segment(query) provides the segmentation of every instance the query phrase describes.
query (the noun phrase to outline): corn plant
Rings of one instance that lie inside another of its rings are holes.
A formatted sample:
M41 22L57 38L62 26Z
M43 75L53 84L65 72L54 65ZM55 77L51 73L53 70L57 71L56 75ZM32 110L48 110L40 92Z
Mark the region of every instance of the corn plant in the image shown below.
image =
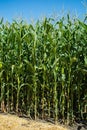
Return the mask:
M87 54L87 23L76 18L71 20L70 15L68 15L60 19L56 20L52 18L45 18L41 21L38 20L35 24L29 24L22 20L20 21L13 20L12 24L7 22L5 24L3 21L3 17L0 21L0 110L3 112L11 112L15 111L19 114L24 114L35 119L40 118L48 120L49 118L53 119L56 124L59 119L64 123L70 124L74 122L74 120L83 119L86 117L83 115L87 113Z

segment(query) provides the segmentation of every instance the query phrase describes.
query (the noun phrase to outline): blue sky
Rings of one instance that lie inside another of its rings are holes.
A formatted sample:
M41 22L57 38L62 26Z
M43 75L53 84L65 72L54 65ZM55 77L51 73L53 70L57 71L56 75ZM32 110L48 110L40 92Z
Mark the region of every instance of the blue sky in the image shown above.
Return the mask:
M83 18L83 17L86 13L86 9L83 5L82 2L84 2L84 0L4 0L0 0L0 18L3 17L4 17L5 20L12 21L12 19L19 18L17 17L21 18L21 17L25 19L25 20L36 19L46 16L50 16L54 14L58 15L62 15L62 11L64 15L66 12L70 12L72 14L76 14L79 16L77 17ZM87 0L85 0L86 2Z

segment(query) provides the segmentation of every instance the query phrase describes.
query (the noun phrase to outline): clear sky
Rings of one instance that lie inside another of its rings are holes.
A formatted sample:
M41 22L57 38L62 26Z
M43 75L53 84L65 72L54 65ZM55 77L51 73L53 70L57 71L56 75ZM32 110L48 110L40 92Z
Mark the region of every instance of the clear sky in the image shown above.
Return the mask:
M64 13L69 12L73 14L77 14L81 19L87 12L86 13L86 9L83 5L82 2L84 2L84 0L0 0L0 18L3 17L4 17L5 20L12 21L12 19L14 19L18 17L21 17L25 19L25 20L36 19L46 16L50 16L54 14L58 15L62 15L62 11ZM86 3L87 0L85 0Z

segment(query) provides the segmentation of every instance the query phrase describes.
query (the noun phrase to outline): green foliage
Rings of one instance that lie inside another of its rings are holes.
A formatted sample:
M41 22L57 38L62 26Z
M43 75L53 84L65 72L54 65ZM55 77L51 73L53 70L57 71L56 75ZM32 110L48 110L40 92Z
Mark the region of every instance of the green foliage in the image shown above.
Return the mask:
M27 24L23 21L18 22L13 20L13 23L3 23L3 19L0 20L0 97L1 109L3 112L5 108L7 112L14 111L24 113L31 117L36 119L38 117L44 119L53 118L56 123L61 118L63 122L72 123L76 119L83 119L83 112L87 113L87 24L83 22L78 19L71 20L69 15L67 15L67 18L63 18L57 21L54 19L46 18L42 21L37 21L36 25Z

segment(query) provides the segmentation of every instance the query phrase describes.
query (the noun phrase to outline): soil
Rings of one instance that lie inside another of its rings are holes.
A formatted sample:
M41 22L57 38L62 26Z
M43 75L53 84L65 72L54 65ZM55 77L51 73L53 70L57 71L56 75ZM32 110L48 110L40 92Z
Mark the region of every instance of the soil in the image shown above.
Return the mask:
M62 127L64 126L54 125L54 124L39 120L39 118L37 121L31 120L27 118L21 118L15 115L0 113L0 130L67 130L69 129Z
M5 113L0 113L0 130L87 130L86 126L87 125L83 126L84 125L79 123L79 125L77 124L72 127L69 127L58 124L57 125L41 120L38 119L37 121L32 120L28 118L23 118L23 117L21 118L16 115L9 114Z

